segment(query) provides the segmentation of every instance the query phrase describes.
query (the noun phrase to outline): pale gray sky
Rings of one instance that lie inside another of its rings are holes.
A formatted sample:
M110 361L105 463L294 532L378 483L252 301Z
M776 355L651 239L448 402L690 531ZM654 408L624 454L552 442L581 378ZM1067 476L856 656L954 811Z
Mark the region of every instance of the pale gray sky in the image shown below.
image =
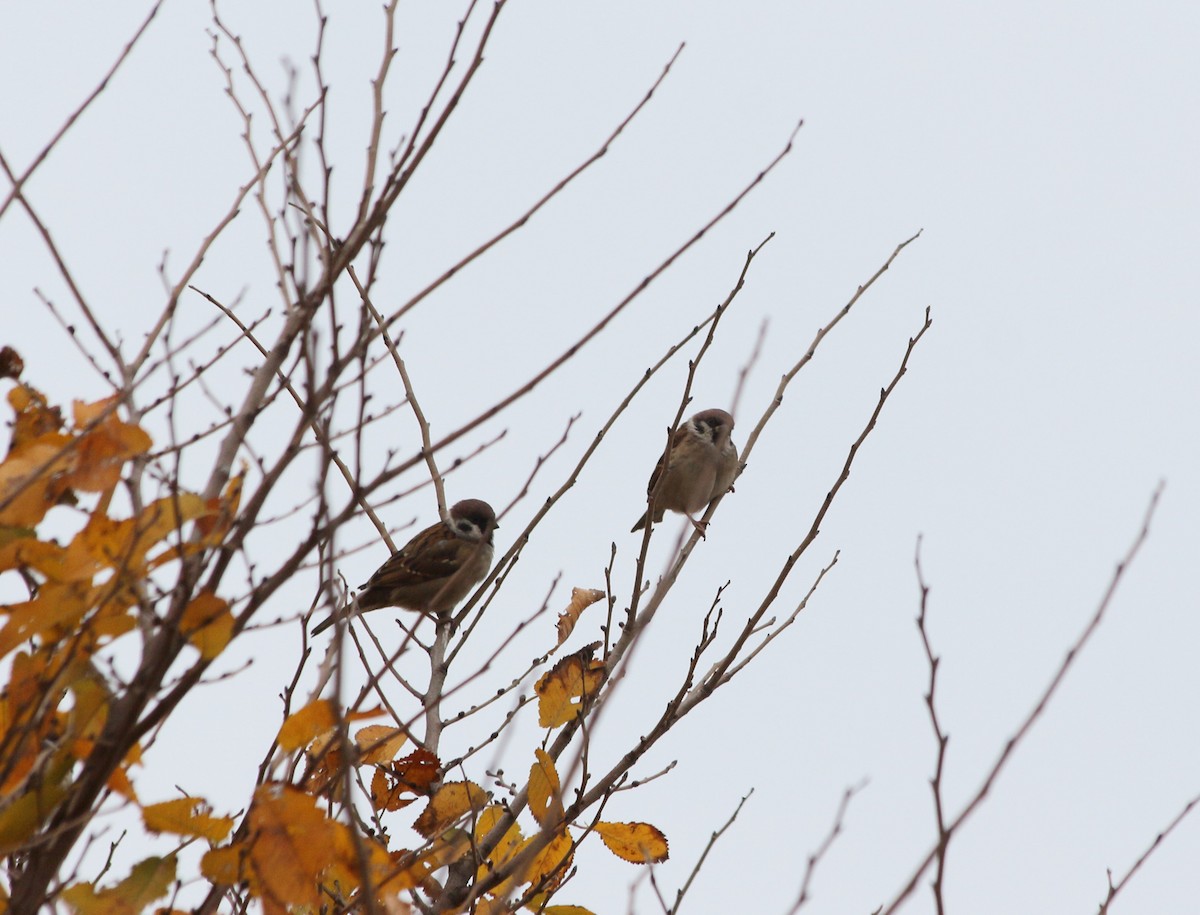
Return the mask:
M747 250L773 231L696 382L696 407L726 406L762 319L771 327L737 416L741 441L814 334L905 237L925 230L801 373L671 602L658 617L603 734L614 753L647 727L681 673L714 589L729 578L728 619L749 613L816 510L929 305L935 321L784 598L794 603L837 549L842 558L796 626L646 758L643 775L679 759L673 773L619 799L609 818L652 820L670 836L672 857L656 877L673 895L708 839L752 786L756 792L710 858L684 911L784 913L847 785L870 778L813 883L810 913L865 913L891 898L935 840L929 786L935 748L922 701L928 674L916 628L915 538L923 533L942 722L951 735L945 780L951 812L971 794L1093 611L1159 480L1167 483L1149 539L1088 651L950 853L947 902L971 914L1093 912L1105 893L1105 867L1121 874L1199 789L1200 369L1196 253L1200 244L1200 125L1195 116L1200 8L1184 3L579 3L514 1L499 23L483 69L388 231L383 289L401 300L506 223L592 151L644 93L681 41L688 43L663 88L604 159L525 228L414 312L404 329L412 376L435 427L446 432L477 411L476 393L510 390L592 323L768 163L803 117L794 152L766 182L547 386L487 429L508 438L451 480L451 494L506 503L573 412L584 413L568 446L500 532L517 529L562 478L629 384L733 285ZM236 118L211 57L207 4L169 0L141 47L26 188L92 303L133 342L161 303L160 258L176 276L251 173ZM627 591L645 483L682 385L683 364L663 373L607 439L592 471L545 524L491 612L529 613L560 570L565 585L599 586L612 540ZM0 151L20 171L107 69L144 13L143 7L40 2L0 13ZM141 793L164 800L184 778L171 756L193 767L185 787L229 811L244 805L257 761L278 724L277 693L295 663L298 637L272 629L226 660L257 656L251 671L192 700L156 747ZM60 402L102 391L32 292L37 286L69 312L63 285L28 219L14 206L0 222L0 306L31 381ZM354 204L381 20L374 6L330 5L325 78L333 87L329 131L336 200ZM308 4L228 4L228 19L277 93L284 86L283 58L298 65L306 99L314 30ZM399 134L426 96L462 4L406 4L389 125ZM1187 912L1200 894L1200 820L1186 821L1122 894L1118 912ZM202 267L196 284L227 301L243 292L249 312L276 305L255 208L248 206ZM560 896L602 913L622 911L636 870L595 847L580 854L580 877ZM393 510L392 524L432 520L432 498L418 497ZM346 578L360 582L385 556L379 546L348 559ZM654 545L651 569L662 567L679 521L668 519ZM409 416L400 416L392 445L411 446ZM193 296L188 322L208 321L212 310ZM513 665L545 649L540 635L521 647ZM905 911L933 911L923 886ZM644 885L636 910L658 910Z

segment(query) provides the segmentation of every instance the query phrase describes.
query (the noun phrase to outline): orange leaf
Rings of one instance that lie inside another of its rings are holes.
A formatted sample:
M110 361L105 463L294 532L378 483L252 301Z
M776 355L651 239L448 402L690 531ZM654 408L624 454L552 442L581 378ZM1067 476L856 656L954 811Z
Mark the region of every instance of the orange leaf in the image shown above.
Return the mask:
M530 809L534 817L541 826L546 827L556 825L563 817L560 782L553 759L540 748L535 750L536 761L531 767L529 780L528 793Z
M332 789L331 797L340 799L340 778L344 764L341 741L336 739L338 735L337 728L329 728L310 743L306 748L307 768L301 783L302 789L308 793L316 795L325 793L327 789Z
M374 809L382 811L393 811L402 809L415 801L417 796L405 797L407 789L390 776L388 770L382 767L377 767L371 781L371 802Z
M430 799L428 804L413 824L414 830L427 839L443 831L468 813L477 816L487 805L490 798L487 792L470 781L445 783Z
M571 634L583 610L605 596L605 591L594 589L572 588L572 596L570 602L558 619L557 624L558 639L557 644L561 645Z
M599 643L592 643L579 651L563 658L534 685L539 698L539 723L542 727L555 728L573 720L583 707L583 700L594 696L604 681L605 671L603 662L591 658Z
M288 716L281 727L277 737L280 747L287 753L306 745L322 732L334 727L337 720L332 703L328 700L315 700Z
M414 752L392 764L392 773L411 791L424 794L428 792L431 785L440 775L440 762L434 754L423 748L418 748Z
M10 452L17 450L29 442L60 431L64 423L60 408L50 406L45 396L40 392L28 385L18 384L8 393L7 398L16 415L14 420L10 448Z
M41 521L48 510L56 505L60 496L66 487L61 481L61 475L71 464L72 459L65 449L71 440L66 436L55 434L37 439L21 447L19 451L14 448L0 466L0 505L0 524L19 527L31 527Z
M15 569L33 569L54 580L60 575L64 556L64 549L57 543L39 541L32 529L8 527L3 529L5 533L3 545L0 545L0 571Z
M237 514L246 471L246 466L244 462L241 471L229 481L222 495L208 500L205 504L207 512L196 520L196 529L201 534L204 543L211 546L219 544L228 530Z
M114 395L89 404L75 399L72 403L73 422L76 429L82 429L94 422L98 424L115 415L115 406L119 400L119 395ZM108 416L104 416L107 411Z
M202 798L184 797L146 806L142 812L145 825L151 832L163 832L203 838L212 843L222 841L233 828L233 817L215 817L211 815L209 806Z
M668 843L664 834L658 829L650 824L638 822L626 823L614 823L598 822L594 829L601 837L605 844L615 855L631 863L660 863L668 859Z
M387 766L377 766L371 785L372 805L378 810L398 810L411 804L420 795L428 794L430 786L440 775L440 764L436 756L423 748L418 748L412 754Z
M131 802L138 803L136 791L128 774L127 768L122 766L113 770L106 782L106 786L111 790L117 792Z
M204 854L201 860L201 874L212 883L231 886L241 882L242 860L245 850L244 846L236 845L211 849Z
M118 394L88 405L76 400L73 405L74 424L80 435L77 441L75 469L64 477L68 485L87 491L101 492L114 486L118 482L123 464L132 457L147 452L152 445L152 440L139 426L123 422L118 418L114 407L118 400Z
M334 862L330 852L340 847L339 837L346 827L329 819L317 807L313 798L293 788L269 783L257 789L248 817L251 839L248 862L252 868L263 900L285 906L293 904L316 906L320 900L318 881L322 872Z

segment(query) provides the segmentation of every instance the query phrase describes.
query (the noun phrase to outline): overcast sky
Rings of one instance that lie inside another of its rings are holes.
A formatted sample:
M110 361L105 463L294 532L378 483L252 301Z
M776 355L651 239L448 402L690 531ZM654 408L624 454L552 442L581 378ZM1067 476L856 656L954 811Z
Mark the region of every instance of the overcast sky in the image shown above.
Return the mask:
M772 232L696 381L696 407L726 407L764 319L769 329L737 414L740 444L814 334L905 238L924 230L802 371L674 596L656 620L600 736L616 752L648 727L683 671L704 610L725 580L728 618L748 614L813 517L929 305L934 321L782 601L793 606L837 549L842 557L796 625L647 757L642 776L679 760L670 775L617 798L608 818L652 820L671 838L671 859L656 876L672 897L709 838L752 787L755 792L698 877L684 912L786 912L846 787L868 778L812 885L811 913L866 913L895 895L936 838L930 792L935 746L922 700L929 676L916 627L915 541L922 534L941 720L951 735L944 786L952 813L970 796L1089 619L1161 479L1167 482L1149 538L1088 649L950 853L946 898L952 909L976 914L1094 912L1106 889L1105 868L1123 873L1200 788L1200 467L1197 254L1200 239L1199 7L1187 3L573 2L511 0L474 84L388 229L382 289L400 301L510 220L591 152L640 99L682 41L687 44L665 85L605 158L528 226L413 313L404 328L410 370L436 430L449 431L479 409L478 392L509 391L578 336L751 180L805 120L791 156L743 203L555 379L471 441L508 429L504 442L450 479L450 495L506 504L574 412L584 416L534 494L502 524L501 546L559 483L628 386L733 286L748 250ZM26 188L80 284L107 321L136 343L161 304L160 260L176 276L252 172L211 46L208 4L170 0L131 59ZM598 586L614 540L626 594L638 539L629 534L685 376L682 362L661 374L604 442L595 467L546 523L490 613L527 614L559 571L564 585ZM7 5L0 24L0 152L20 172L113 62L144 14L143 5L45 3ZM252 670L191 700L160 741L140 788L146 801L169 798L178 783L231 812L245 804L257 762L279 723L277 694L297 661L298 632L279 628L247 639L225 669L255 655ZM1 336L24 355L28 380L60 403L105 392L33 293L36 286L70 313L64 286L31 222L14 206L0 221ZM382 21L374 5L331 4L325 61L335 188L345 209L354 203ZM283 93L286 59L301 69L298 98L308 99L314 30L309 4L228 4L225 12L275 93ZM426 96L463 4L404 3L389 125L400 133ZM249 206L205 261L196 285L253 311L276 305L258 214ZM1200 894L1200 819L1186 820L1122 894L1118 912L1189 912ZM605 912L623 911L636 870L595 847L579 857L581 875L559 898ZM420 495L393 509L392 526L433 520L432 498ZM387 554L378 544L347 559L346 579L361 582ZM650 568L662 569L682 520L669 518L654 541ZM192 296L188 321L208 321L212 308ZM933 911L924 885L905 911ZM414 448L407 416L393 446ZM636 910L657 911L643 885ZM365 525L346 542L371 541Z

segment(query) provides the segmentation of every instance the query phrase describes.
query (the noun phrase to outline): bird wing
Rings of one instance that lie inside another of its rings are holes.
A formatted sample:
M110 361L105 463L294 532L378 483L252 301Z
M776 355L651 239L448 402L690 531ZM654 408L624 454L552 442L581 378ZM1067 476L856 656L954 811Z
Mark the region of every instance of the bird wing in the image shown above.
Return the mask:
M653 492L664 470L664 459L668 456L665 449L663 453L659 458L657 463L649 479L647 490L648 497ZM674 458L674 453L684 440L688 432L685 423L676 429L671 441L670 450Z
M431 581L450 577L461 567L460 552L463 547L471 547L464 541L456 538L431 544L420 550L403 549L397 552L377 570L363 587L371 589L383 589L388 590L399 587L410 587Z

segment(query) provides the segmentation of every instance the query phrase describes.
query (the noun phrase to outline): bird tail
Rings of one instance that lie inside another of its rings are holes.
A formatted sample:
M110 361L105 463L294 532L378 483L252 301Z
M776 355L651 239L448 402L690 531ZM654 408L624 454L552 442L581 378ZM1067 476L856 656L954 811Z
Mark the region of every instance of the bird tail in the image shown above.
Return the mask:
M635 532L641 530L646 526L648 513L644 513L631 529L631 532ZM664 513L660 510L655 512L654 520L656 523L662 521Z
M332 614L311 630L310 636L315 636L320 634L333 625L336 619L336 615Z

